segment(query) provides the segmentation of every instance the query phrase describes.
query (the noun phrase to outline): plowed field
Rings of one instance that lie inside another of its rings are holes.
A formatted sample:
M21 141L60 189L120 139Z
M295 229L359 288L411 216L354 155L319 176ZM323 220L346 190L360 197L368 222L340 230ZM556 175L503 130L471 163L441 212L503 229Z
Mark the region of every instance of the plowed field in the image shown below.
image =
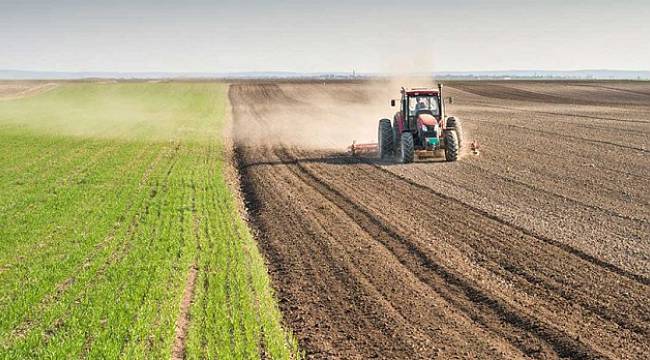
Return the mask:
M362 110L376 94L388 91L377 85L349 84L237 84L230 87L230 99L234 109L238 159L248 206L286 321L310 358L447 358L451 357L506 358L646 358L650 352L650 149L650 85L643 83L482 82L449 84L448 90L454 101L447 111L463 119L467 138L480 141L481 155L466 155L455 164L432 160L401 165L365 157L352 157L335 148L307 146L309 138L335 136L308 130L324 128L322 122L332 117L331 127L348 126L350 143L359 128L367 126L375 133L375 106L365 114Z

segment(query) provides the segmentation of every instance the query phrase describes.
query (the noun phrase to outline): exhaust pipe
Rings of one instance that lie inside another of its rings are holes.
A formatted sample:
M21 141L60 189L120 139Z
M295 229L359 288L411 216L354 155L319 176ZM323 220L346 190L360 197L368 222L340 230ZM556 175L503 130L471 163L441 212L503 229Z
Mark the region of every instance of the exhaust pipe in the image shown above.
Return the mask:
M446 118L444 99L442 89L443 89L443 85L440 83L438 83L439 97L439 103L441 115L441 118L444 119Z

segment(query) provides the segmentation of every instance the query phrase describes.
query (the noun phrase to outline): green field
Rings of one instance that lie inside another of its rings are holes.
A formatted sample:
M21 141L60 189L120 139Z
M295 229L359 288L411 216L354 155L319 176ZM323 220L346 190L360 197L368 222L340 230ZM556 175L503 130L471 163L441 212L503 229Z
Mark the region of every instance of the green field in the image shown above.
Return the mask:
M188 287L192 296L184 345L186 358L290 358L299 356L294 338L282 328L281 316L274 299L262 258L244 222L239 217L235 200L224 178L225 155L222 135L227 113L227 86L222 84L140 83L98 84L65 84L39 96L0 102L0 358L171 358L177 333L176 324L180 316L182 298Z

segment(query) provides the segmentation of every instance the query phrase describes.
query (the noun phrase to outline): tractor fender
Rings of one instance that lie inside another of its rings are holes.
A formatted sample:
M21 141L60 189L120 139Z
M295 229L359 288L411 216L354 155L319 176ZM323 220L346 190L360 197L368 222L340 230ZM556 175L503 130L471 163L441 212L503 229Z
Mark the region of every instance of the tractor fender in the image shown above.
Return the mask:
M400 134L403 132L404 128L404 124L403 117L401 112L396 112L393 119L394 119L393 127L396 133L396 134Z

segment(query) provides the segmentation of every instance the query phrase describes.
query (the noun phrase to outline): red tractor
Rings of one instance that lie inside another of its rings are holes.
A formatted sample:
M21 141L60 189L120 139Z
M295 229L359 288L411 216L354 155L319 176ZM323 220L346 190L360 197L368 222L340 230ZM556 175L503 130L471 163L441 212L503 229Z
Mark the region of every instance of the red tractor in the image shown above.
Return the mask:
M398 158L401 163L413 163L416 154L420 157L433 155L435 150L444 150L446 161L457 161L462 143L462 134L460 121L454 117L446 117L442 92L442 87L440 83L437 88L421 88L401 89L401 99L399 103L400 110L393 117L392 125L390 119L383 119L379 120L378 139L379 156L384 160L394 156ZM391 100L391 106L396 107L396 100Z

